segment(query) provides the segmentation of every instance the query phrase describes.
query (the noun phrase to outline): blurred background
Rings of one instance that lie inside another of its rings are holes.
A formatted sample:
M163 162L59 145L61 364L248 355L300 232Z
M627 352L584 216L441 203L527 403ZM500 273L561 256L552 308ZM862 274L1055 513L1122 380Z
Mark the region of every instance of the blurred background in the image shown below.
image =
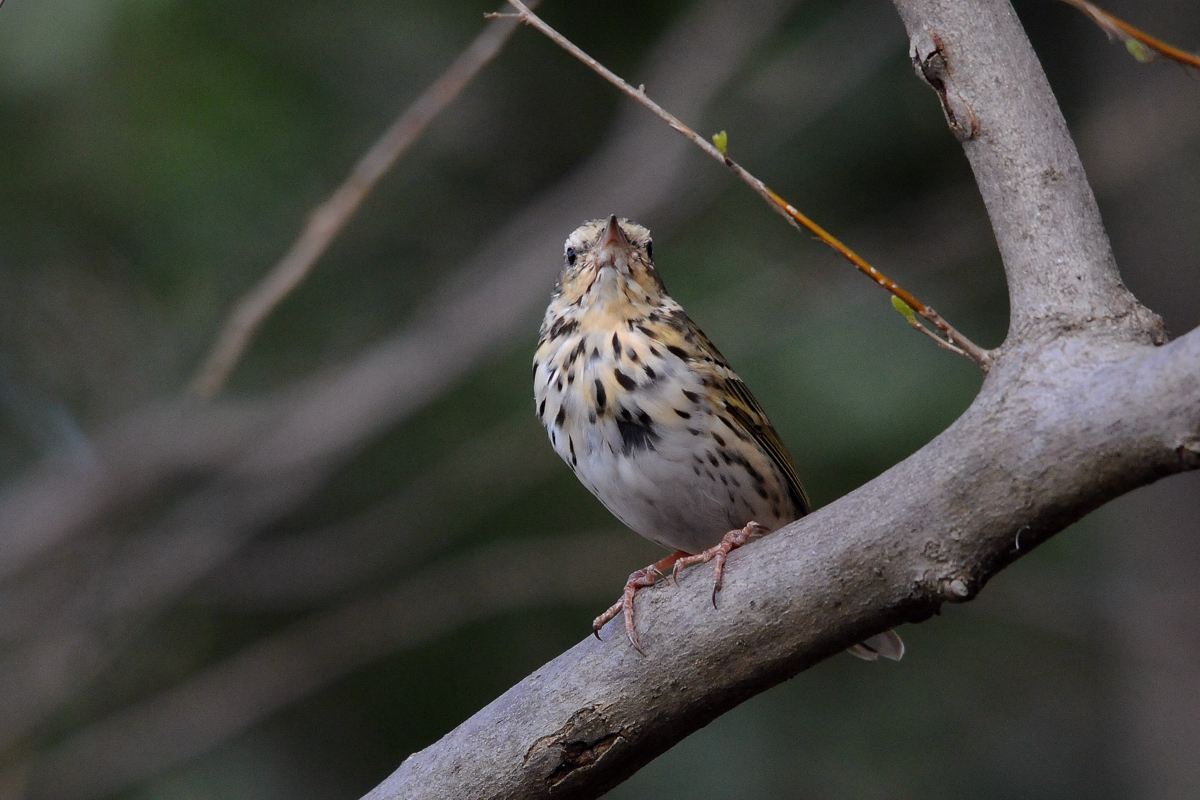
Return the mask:
M221 395L204 402L185 391L235 301L264 275L369 144L474 38L495 1L7 0L0 14L0 797L299 800L355 798L512 684L583 637L631 572L663 554L618 524L555 457L532 411L529 363L566 235L583 220L615 212L651 227L665 282L745 378L778 427L817 506L829 503L919 448L968 406L980 382L976 368L912 332L879 289L779 218L727 173L535 32L522 29L388 175L309 277L269 319ZM610 797L1193 798L1200 796L1199 475L1183 475L1147 487L1103 508L1001 574L975 602L903 631L910 652L899 666L836 657L732 711L645 768ZM705 134L724 129L740 162L985 347L1003 341L1008 308L1001 266L970 171L932 93L911 74L902 24L885 0L656 0L632 5L546 0L539 12L574 41ZM1175 64L1140 65L1075 10L1049 0L1016 3L1076 137L1128 285L1180 335L1200 323L1200 80ZM1188 50L1200 50L1200 17L1193 2L1112 0L1104 8Z

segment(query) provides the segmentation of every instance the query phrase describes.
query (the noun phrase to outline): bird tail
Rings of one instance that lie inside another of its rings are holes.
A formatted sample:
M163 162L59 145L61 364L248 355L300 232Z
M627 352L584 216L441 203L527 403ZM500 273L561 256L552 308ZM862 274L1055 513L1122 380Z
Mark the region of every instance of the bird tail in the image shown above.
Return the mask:
M860 643L848 648L847 652L859 658L870 661L874 661L881 657L896 661L902 660L905 650L904 643L894 630L890 630L871 637Z

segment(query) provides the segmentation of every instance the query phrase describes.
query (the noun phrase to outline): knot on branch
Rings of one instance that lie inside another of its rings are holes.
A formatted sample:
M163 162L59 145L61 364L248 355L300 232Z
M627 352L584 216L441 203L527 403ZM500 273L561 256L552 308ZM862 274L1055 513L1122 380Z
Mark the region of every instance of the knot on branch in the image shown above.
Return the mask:
M935 32L923 31L912 37L909 54L916 74L933 89L938 96L946 120L951 130L959 141L967 141L976 138L979 133L979 122L971 106L963 96L953 89L950 80L951 70L941 38Z
M1181 465L1184 470L1189 470L1200 469L1200 439L1193 438L1185 441L1176 447L1176 452L1180 460Z
M977 591L977 587L974 587L970 579L965 576L958 576L947 579L943 582L942 589L944 596L952 602L965 602L971 599Z
M539 738L527 751L524 760L524 765L544 776L545 785L552 790L573 776L581 776L602 759L616 744L626 742L623 729L614 730L597 706L591 705L574 712L565 724L552 734Z

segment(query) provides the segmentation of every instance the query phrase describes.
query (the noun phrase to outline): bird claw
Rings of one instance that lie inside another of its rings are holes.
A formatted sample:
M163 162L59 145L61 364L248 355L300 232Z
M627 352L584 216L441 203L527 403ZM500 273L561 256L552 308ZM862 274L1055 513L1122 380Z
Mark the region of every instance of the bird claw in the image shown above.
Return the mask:
M719 543L697 554L681 557L674 562L672 576L677 586L679 571L694 564L715 561L714 570L714 584L711 598L713 607L717 608L717 596L722 587L725 563L729 552L767 534L771 531L759 523L752 521L742 528L728 531Z
M640 589L650 587L659 581L665 579L664 570L670 567L686 554L680 551L631 574L627 581L621 598L593 621L593 633L597 639L601 640L600 631L604 625L624 609L625 613L625 629L630 643L639 654L646 655L638 640L634 616L634 597Z
M713 606L717 608L717 596L722 586L726 558L731 551L770 532L768 528L756 522L750 522L744 528L729 531L718 544L692 556L680 551L631 574L627 581L621 598L593 621L593 634L599 641L602 627L624 610L625 630L630 643L639 654L646 655L638 640L634 614L634 598L640 589L650 587L662 579L678 586L681 570L693 564L715 561L714 574L714 585L711 598ZM669 578L664 572L669 566L671 570Z

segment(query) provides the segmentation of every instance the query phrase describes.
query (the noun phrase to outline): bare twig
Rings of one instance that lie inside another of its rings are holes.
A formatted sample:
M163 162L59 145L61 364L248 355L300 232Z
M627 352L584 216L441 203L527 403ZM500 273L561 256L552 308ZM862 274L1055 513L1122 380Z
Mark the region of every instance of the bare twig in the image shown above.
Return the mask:
M404 111L362 157L339 188L310 215L308 223L286 254L257 285L239 300L226 322L212 350L190 384L189 389L195 395L208 398L219 392L260 326L276 306L303 281L379 180L420 136L431 121L449 105L477 74L501 49L518 25L511 19L494 19L459 56L443 74Z
M796 227L806 229L886 290L895 296L935 326L955 348L986 372L991 362L990 354L972 342L951 326L935 311L883 274L852 250L769 188L720 149L690 128L647 96L644 86L635 88L586 53L543 21L519 0L507 0L517 11L517 18L539 31L630 97L648 109L710 156L727 167Z
M1078 9L1090 18L1094 23L1111 36L1121 40L1137 60L1145 62L1153 59L1156 54L1194 68L1200 68L1200 56L1184 51L1150 35L1085 0L1061 0Z

